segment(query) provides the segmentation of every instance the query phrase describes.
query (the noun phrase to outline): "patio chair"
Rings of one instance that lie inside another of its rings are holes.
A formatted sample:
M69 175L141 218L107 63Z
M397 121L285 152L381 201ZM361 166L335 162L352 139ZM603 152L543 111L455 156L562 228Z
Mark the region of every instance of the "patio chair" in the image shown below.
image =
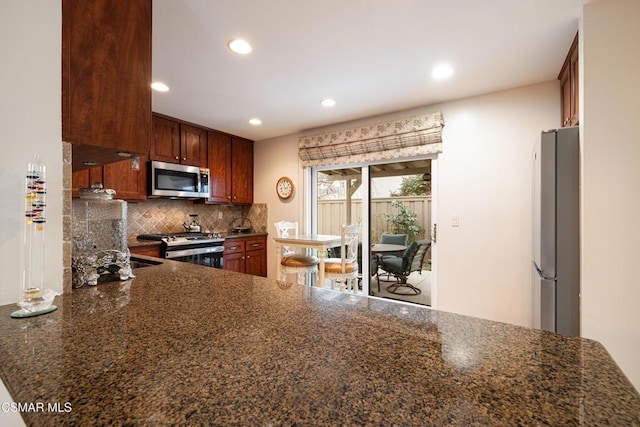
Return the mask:
M396 244L400 245L405 246L407 245L408 235L406 234L382 234L380 238L380 243L383 244Z
M280 280L285 281L288 274L295 274L297 284L306 284L306 275L318 274L318 266L319 260L317 257L305 254L299 254L291 250L286 246L282 246L281 274ZM278 237L286 237L290 235L290 231L293 230L294 236L298 235L298 222L280 221L274 224Z
M414 241L401 256L387 255L381 257L379 264L380 269L392 275L396 278L397 282L392 284L387 287L387 291L391 293L397 293L398 288L406 287L416 295L420 294L421 290L407 282L408 277L412 272L417 271L421 273L424 260L426 254L431 245L431 240L424 240ZM380 279L378 274L378 287Z
M325 265L325 277L332 281L332 289L337 281L340 281L340 291L342 292L350 285L355 295L358 288L357 284L359 267L358 264L358 242L361 225L357 224L354 225L342 225L341 234L340 258L328 258L324 261Z
M382 234L380 238L380 244L394 244L401 245L406 247L408 240L408 234ZM395 253L387 253L384 255L394 255L401 256L403 251ZM389 273L387 273L387 277L386 281L389 281ZM379 282L378 280L378 292L380 291Z

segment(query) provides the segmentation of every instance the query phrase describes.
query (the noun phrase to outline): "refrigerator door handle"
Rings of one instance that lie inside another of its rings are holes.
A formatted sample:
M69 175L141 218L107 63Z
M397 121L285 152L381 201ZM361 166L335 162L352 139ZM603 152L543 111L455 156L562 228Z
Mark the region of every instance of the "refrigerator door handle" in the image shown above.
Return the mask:
M555 277L549 277L545 276L541 269L538 267L535 261L532 261L534 268L535 268L540 279L550 281L555 281L557 280L557 276Z

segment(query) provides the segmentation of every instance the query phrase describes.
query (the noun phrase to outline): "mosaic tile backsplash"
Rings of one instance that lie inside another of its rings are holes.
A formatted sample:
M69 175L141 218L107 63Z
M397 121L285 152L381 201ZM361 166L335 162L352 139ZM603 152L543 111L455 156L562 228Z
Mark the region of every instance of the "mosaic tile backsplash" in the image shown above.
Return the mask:
M190 214L198 214L198 219L203 231L224 233L228 234L233 226L251 226L253 232L267 232L267 204L256 204L249 206L206 205L186 200L151 199L141 203L128 203L128 237L133 238L140 234L175 232L184 232L182 224L191 222Z

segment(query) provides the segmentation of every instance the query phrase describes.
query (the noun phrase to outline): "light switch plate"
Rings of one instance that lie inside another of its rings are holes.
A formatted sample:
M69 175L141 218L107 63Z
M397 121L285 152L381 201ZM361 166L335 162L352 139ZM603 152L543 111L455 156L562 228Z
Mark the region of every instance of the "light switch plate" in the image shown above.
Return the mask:
M454 227L459 227L459 216L455 215L451 217L451 226Z

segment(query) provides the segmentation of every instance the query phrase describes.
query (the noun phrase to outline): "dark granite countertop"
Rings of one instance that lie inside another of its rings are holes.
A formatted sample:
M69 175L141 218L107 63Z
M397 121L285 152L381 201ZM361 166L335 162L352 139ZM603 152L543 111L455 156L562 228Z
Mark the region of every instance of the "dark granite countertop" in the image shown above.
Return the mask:
M160 246L162 242L161 241L145 240L137 240L135 237L127 239L127 243L128 247L132 247L153 246Z
M58 311L29 319L10 319L14 305L0 306L0 376L16 402L60 403L60 412L36 411L21 414L28 425L420 425L640 425L640 396L605 350L598 342L443 312L298 285L167 260L163 265L134 270L137 278L74 290L73 295L57 298Z
M227 233L223 233L223 235L226 239L239 238L246 238L255 237L268 236L268 232L255 232L239 233L229 232Z

